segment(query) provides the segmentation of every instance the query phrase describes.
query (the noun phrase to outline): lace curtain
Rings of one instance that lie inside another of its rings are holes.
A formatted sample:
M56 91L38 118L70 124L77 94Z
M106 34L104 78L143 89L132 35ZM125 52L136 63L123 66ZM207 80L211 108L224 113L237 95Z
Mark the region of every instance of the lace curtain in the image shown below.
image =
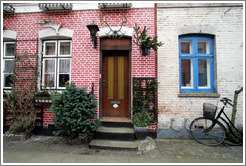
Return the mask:
M70 73L70 60L68 59L60 59L59 62L59 73Z

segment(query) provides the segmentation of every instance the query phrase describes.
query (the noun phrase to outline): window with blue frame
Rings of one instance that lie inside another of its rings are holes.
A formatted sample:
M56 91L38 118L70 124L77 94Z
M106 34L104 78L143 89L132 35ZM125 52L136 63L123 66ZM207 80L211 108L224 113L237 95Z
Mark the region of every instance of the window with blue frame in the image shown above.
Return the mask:
M181 36L179 39L179 51L180 73L180 92L214 92L214 62L213 37L211 36Z

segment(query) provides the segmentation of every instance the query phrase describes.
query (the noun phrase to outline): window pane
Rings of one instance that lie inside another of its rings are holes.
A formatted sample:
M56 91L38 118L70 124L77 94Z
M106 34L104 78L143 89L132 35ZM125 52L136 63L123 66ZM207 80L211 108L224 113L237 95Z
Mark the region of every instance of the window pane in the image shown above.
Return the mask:
M209 41L198 41L198 54L209 54Z
M69 84L70 78L69 74L59 74L59 87L65 87L66 84Z
M118 99L124 99L124 90L125 92L124 85L124 56L118 56Z
M181 41L181 54L192 54L192 41Z
M114 57L112 56L108 56L108 99L113 99L114 97Z
M47 42L49 43L45 43L45 46L46 50L45 48L46 52L45 50L45 55L55 55L56 45L56 43L54 42Z
M55 85L55 74L45 74L44 77L44 86L47 87L54 87Z
M70 60L68 59L60 59L59 62L59 73L70 73Z
M45 70L45 73L55 73L55 60L54 59L52 60L45 60L44 66Z
M14 60L5 60L5 66L4 73L13 73L14 64Z
M6 43L5 52L5 56L14 56L15 48L15 44L13 43Z
M193 87L193 60L191 59L182 59L181 62L181 76L182 80L180 81L182 81L181 86L184 87Z
M60 42L60 55L70 55L70 42Z
M13 83L12 79L10 74L4 74L4 87L11 87L11 85L9 84Z
M210 63L209 59L199 59L198 62L198 70L199 74L198 72L199 80L199 87L210 87Z

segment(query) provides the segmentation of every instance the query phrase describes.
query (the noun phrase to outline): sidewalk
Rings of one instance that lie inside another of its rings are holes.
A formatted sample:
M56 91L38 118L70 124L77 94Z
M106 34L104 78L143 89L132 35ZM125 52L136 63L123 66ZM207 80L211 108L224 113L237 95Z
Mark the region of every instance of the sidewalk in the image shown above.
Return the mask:
M67 145L65 140L62 138L55 139L54 137L40 136L35 136L27 140L17 140L6 137L4 137L3 144L3 163L55 163L105 163L239 163L237 164L243 163L243 146L235 147L222 145L217 147L211 147L202 145L191 139L155 139L156 145L156 149L149 151L137 151L115 150L88 149L88 144L79 144L73 141L73 145ZM142 141L138 141L139 144Z

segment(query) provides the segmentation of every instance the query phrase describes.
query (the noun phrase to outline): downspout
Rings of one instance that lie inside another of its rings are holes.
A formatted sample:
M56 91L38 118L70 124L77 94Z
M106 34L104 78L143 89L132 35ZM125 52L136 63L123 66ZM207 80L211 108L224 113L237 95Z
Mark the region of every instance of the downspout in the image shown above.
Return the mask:
M157 35L157 3L155 3L154 10L154 19L155 29L154 31L156 37ZM158 131L157 127L158 125L158 87L157 85L156 92L156 131ZM157 60L158 56L157 51L155 51L155 65L156 77L155 75L156 79L157 84L158 82L158 58Z

